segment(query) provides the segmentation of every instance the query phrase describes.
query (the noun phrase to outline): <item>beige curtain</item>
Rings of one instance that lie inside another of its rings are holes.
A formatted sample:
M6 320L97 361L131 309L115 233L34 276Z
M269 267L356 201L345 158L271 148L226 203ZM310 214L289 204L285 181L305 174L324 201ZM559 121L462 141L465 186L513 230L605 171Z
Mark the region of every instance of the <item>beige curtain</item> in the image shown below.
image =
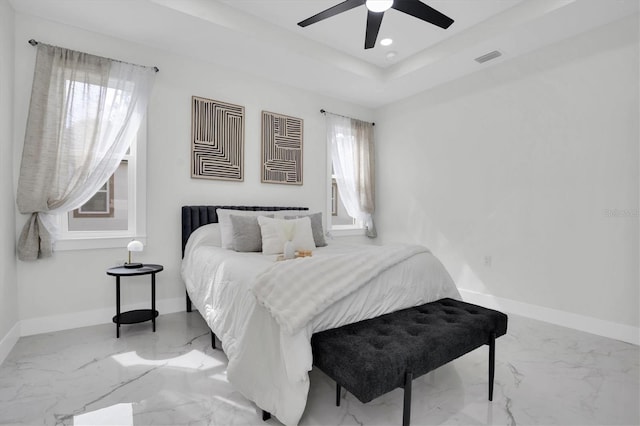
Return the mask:
M31 98L18 184L17 204L21 213L31 215L24 227L18 242L18 256L22 261L51 256L56 230L56 215L76 209L88 201L116 170L137 132L145 112L155 76L155 69L121 62L84 53L39 43L37 53Z
M367 122L333 114L327 113L327 139L331 146L332 162L341 201L350 216L363 221L366 227L366 235L371 238L375 238L377 234L373 218L375 210L375 157L373 125Z

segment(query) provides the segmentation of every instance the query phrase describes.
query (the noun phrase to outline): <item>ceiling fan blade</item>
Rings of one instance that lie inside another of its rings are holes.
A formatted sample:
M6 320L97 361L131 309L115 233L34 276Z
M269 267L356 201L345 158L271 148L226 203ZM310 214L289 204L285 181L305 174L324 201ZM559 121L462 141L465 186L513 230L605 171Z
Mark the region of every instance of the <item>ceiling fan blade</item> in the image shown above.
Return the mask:
M392 8L410 15L445 29L449 27L454 21L454 20L418 0L394 0Z
M369 49L374 47L376 43L377 36L381 25L384 14L384 12L375 12L369 11L368 10L365 42L365 49Z
M302 21L297 24L302 27L306 27L307 26L331 17L354 8L365 4L366 0L346 0L313 16Z

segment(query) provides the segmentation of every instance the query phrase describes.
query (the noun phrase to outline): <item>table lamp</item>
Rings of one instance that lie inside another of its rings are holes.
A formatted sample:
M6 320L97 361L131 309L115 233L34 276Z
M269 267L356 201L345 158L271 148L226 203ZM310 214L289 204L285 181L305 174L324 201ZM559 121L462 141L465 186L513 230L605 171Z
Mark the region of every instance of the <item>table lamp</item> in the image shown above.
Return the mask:
M143 264L138 262L132 262L132 257L131 252L139 252L143 251L143 246L142 242L135 240L130 241L127 246L128 254L128 262L124 264L124 268L139 268L143 266Z

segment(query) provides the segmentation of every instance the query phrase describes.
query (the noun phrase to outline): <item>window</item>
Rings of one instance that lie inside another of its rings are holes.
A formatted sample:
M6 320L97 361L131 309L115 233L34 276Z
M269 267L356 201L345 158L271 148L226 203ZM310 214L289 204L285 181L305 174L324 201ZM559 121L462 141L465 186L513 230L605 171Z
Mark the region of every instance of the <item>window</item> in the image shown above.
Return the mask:
M95 248L124 247L128 241L134 238L144 241L146 234L145 220L146 216L145 194L146 182L145 178L146 162L146 124L144 119L141 128L115 173L109 179L95 194L92 198L79 208L67 213L58 215L58 231L55 250L69 250Z
M70 212L59 214L58 231L56 242L56 250L91 248L123 247L132 238L140 239L145 236L140 234L145 216L144 198L135 194L145 194L139 188L144 185L144 174L136 173L145 156L144 141L145 135L139 130L137 136L133 138L125 155L114 173L105 183L85 204ZM69 113L66 117L65 128L76 137L94 133L96 124L90 120L85 120L81 123L74 122L73 114L84 117L84 111L87 107L85 97L97 100L104 99L104 109L110 111L126 100L126 93L131 90L132 83L127 81L124 85L128 90L106 87L98 83L78 84L78 82L65 81L65 90L79 92L84 96L70 97ZM143 120L140 127L144 129L147 121ZM136 214L139 209L141 214Z
M328 144L328 158L330 159L328 167L329 183L329 198L328 202L330 215L328 215L328 229L335 235L358 235L364 233L364 222L350 216L340 196L340 191L332 160L331 144ZM339 134L338 137L343 138L344 134Z
M123 62L37 42L37 54L16 199L19 212L31 215L24 226L17 244L18 259L29 261L52 256L55 241L61 241L55 247L62 250L70 246L65 241L95 239L102 247L106 241L140 235L144 230L142 197L144 180L144 136L137 136L145 114L155 75L156 69ZM113 185L107 182L120 166L133 142L127 163L127 224L116 230L107 230L102 224L112 222L116 213L117 174L113 176ZM95 226L90 226L88 230L77 230L75 219L97 221ZM76 209L76 217L67 213Z
M329 113L326 120L327 124L328 158L332 159L328 167L330 179L327 183L327 204L331 213L329 221L329 230L343 233L364 232L368 237L375 238L376 234L373 218L375 208L373 124Z

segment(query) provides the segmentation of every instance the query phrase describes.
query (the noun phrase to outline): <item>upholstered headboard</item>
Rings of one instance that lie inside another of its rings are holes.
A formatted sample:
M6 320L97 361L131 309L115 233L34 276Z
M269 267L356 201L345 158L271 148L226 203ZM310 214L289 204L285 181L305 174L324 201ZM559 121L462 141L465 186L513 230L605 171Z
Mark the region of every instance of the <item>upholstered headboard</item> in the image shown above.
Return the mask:
M182 206L182 256L184 256L184 252L187 241L192 232L201 226L213 223L218 223L218 217L215 209L222 209L245 210L253 211L260 210L270 211L283 210L309 210L305 207L275 207L253 206L232 206L210 205L202 205L198 206Z

